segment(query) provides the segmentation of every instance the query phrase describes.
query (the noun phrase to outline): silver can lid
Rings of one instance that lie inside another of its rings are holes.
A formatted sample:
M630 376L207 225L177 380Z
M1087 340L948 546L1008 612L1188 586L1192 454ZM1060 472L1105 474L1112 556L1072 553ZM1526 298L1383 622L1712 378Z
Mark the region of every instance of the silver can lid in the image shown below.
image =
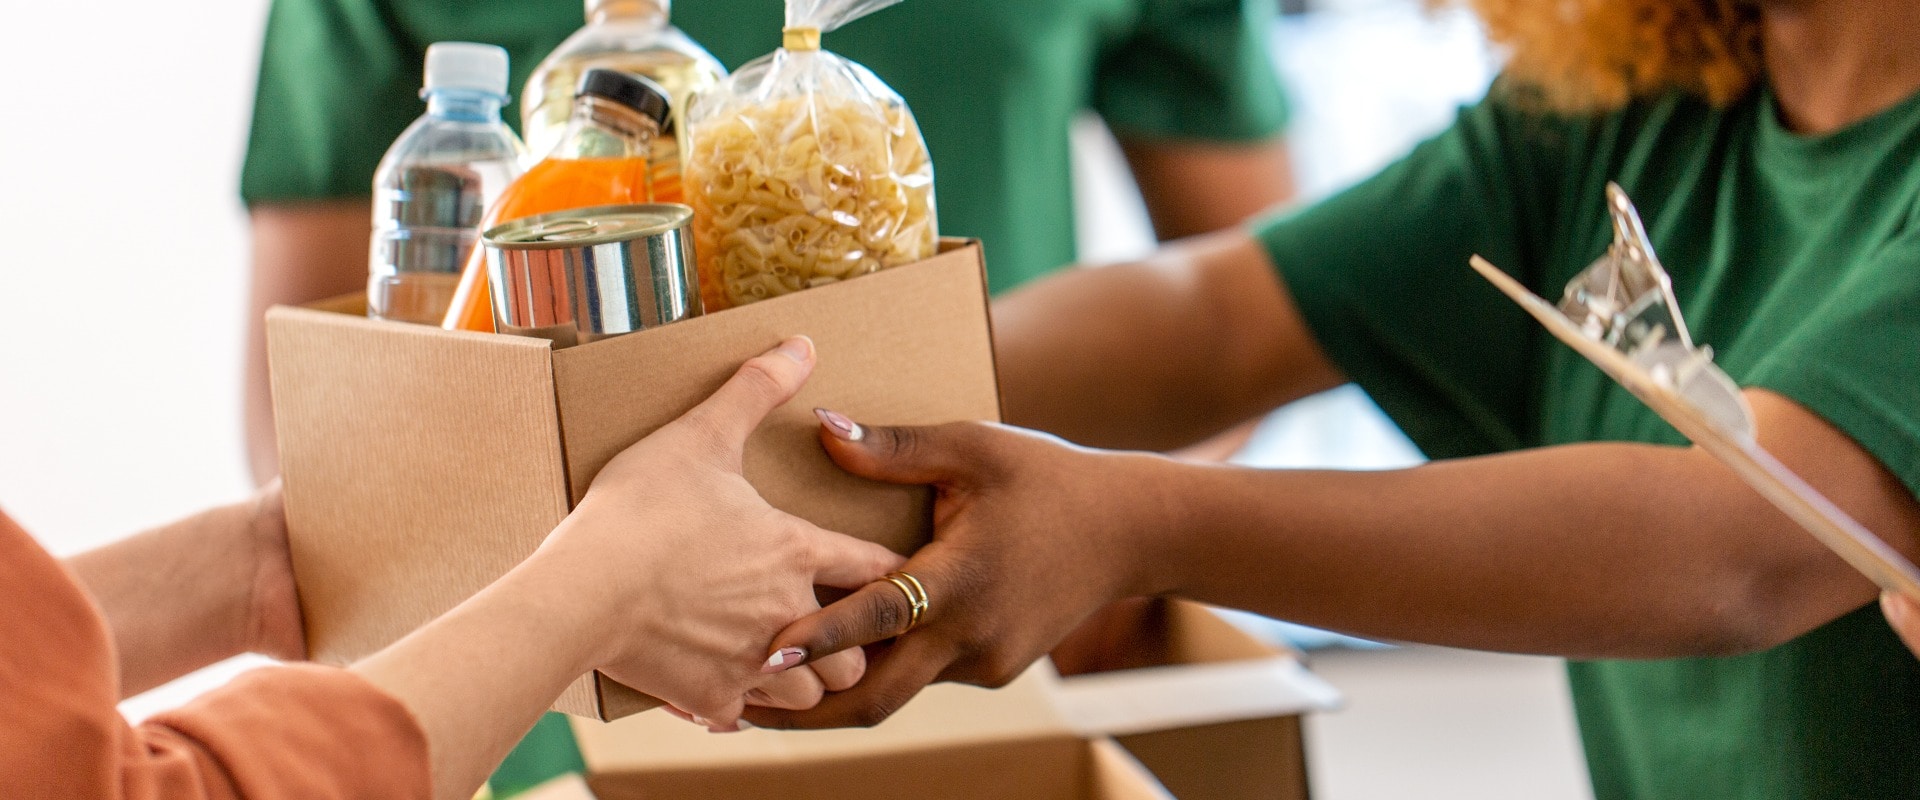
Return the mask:
M488 229L482 235L485 246L508 250L534 250L589 247L645 238L685 227L692 218L692 208L681 204L632 204L580 208L521 218Z

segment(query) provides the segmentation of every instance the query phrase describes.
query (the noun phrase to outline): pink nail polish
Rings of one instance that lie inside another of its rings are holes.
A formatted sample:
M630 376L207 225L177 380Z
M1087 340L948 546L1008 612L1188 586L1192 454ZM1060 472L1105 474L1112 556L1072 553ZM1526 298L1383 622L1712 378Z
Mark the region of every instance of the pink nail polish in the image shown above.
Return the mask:
M829 432L837 438L851 442L858 442L864 439L864 429L852 420L844 415L826 409L816 408L815 413Z
M805 659L806 653L804 649L796 647L789 647L780 650L771 655L762 668L763 675L781 672L796 665Z

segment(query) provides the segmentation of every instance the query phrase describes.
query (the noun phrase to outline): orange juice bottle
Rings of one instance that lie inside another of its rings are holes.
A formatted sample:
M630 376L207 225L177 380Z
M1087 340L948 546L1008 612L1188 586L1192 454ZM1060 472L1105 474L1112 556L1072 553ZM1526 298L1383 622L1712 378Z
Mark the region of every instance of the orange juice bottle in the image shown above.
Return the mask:
M482 230L515 219L550 212L601 205L683 201L679 184L655 188L650 176L651 148L669 114L669 102L662 88L643 78L611 69L592 69L583 74L575 98L573 115L559 142L545 158L505 188L483 218ZM468 260L442 326L451 330L494 331L494 318L483 247L476 247Z

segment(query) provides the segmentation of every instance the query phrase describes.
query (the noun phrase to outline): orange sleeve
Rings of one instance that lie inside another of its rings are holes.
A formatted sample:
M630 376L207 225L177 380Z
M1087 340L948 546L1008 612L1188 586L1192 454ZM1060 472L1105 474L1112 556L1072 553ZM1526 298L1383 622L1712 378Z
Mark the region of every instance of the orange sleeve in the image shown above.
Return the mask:
M428 798L430 794L426 741L417 723L399 702L347 671L317 666L277 667L251 672L179 709L132 728L117 711L117 668L104 620L68 572L4 515L0 513L0 786L9 800L303 800Z

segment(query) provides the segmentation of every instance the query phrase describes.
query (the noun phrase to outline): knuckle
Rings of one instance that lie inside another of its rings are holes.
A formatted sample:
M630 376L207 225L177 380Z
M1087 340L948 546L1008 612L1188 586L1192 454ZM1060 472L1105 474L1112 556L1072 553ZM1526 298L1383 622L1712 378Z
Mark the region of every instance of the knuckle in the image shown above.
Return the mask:
M908 620L908 610L905 606L904 596L898 598L883 594L879 594L875 601L869 604L869 618L875 633L881 637L891 636L904 629Z
M767 397L775 397L783 395L786 390L786 381L778 365L770 357L760 356L745 362L738 371L736 379L756 394Z
M702 692L693 702L682 707L695 716L708 719L722 715L740 695L715 690L709 690Z
M794 517L787 517L784 524L779 526L777 545L781 548L778 552L786 554L786 561L810 575L827 564L832 555L828 547L814 531L810 523Z
M912 459L922 448L922 434L921 429L913 427L888 428L888 435L884 438L887 455L897 460Z
M990 688L1004 688L1025 672L1025 666L1016 659L996 654L988 657L982 664L981 685Z
M980 687L990 689L1001 689L1010 684L1015 676L991 669L987 669L979 674L977 678L968 682Z
M770 599L757 615L756 621L760 631L770 631L776 634L784 628L805 617L810 613L811 609L806 600L792 594L785 594Z
M843 634L840 625L822 625L815 629L811 635L805 638L807 649L816 656L836 652L840 650L846 638Z
M716 451L725 449L728 439L724 422L720 415L710 409L700 408L682 418L680 423L690 444L698 450L709 451Z
M872 702L860 707L853 712L851 721L856 727L871 728L885 721L906 703L906 698L896 691L877 695Z

